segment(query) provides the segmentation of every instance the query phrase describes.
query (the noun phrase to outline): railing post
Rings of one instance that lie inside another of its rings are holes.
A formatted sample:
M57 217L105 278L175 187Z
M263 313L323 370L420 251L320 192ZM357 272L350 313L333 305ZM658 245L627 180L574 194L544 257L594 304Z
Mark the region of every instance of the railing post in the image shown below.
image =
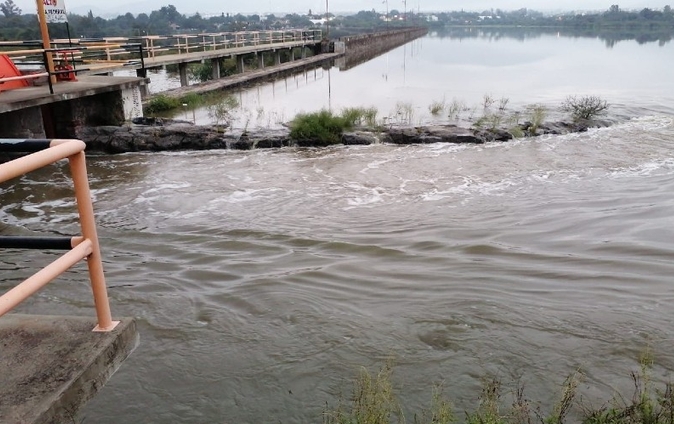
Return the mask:
M68 157L74 185L83 237L91 241L92 245L92 252L87 259L87 263L91 282L98 323L94 330L104 332L111 331L120 322L112 321L101 256L89 186L84 151Z

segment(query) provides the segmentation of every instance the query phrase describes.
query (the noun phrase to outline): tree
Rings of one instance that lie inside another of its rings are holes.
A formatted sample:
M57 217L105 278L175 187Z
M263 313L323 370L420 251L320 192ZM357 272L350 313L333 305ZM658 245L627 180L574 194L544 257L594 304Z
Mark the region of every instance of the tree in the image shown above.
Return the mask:
M9 18L9 17L21 15L22 12L21 9L17 7L13 0L6 0L4 3L0 3L0 9L5 16L5 17Z

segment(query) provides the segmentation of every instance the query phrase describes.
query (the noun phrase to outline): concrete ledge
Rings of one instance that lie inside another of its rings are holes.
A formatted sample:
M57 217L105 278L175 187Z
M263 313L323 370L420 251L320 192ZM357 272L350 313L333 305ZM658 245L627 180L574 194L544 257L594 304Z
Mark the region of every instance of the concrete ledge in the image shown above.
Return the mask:
M73 423L78 410L97 393L138 345L139 337L134 319L124 318L111 333L95 333L91 331L96 325L96 318L8 314L0 318L0 423Z
M53 85L54 94L49 94L49 87L45 85L23 88L0 92L0 114L38 106L90 96L98 94L146 85L150 82L148 78L130 77L86 76L78 76L77 81L67 82L60 82Z

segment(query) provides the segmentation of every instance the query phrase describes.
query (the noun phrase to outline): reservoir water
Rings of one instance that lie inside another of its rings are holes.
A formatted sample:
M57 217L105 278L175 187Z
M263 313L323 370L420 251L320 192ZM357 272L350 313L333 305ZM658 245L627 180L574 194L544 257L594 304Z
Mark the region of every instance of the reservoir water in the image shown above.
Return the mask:
M628 39L612 45L598 38L573 38L551 34L521 38L487 36L455 37L430 35L346 71L334 68L237 92L242 109L291 118L297 111L375 105L384 117L401 101L414 106L416 122L449 122L447 116L432 117L427 108L432 101L458 99L470 106L481 102L485 94L508 98L513 110L536 102L547 107L551 117L567 95L599 95L610 102L609 127L572 135L538 137L476 146L451 145L336 147L331 148L89 155L89 167L113 313L137 318L142 344L81 414L85 423L319 423L324 406L350 394L350 381L361 365L375 371L390 357L395 363L393 380L409 420L430 402L432 384L441 382L459 410L474 407L485 375L524 382L528 396L545 408L557 397L564 378L579 368L586 374L580 390L594 405L608 400L616 389L631 395L630 371L638 368L638 355L650 346L655 356L654 380L669 381L674 364L674 112L674 47L671 42L639 44ZM69 191L67 165L61 164L1 185L0 234L76 234L76 217ZM81 264L34 296L16 312L94 316L85 268ZM57 254L6 251L0 259L0 290L4 291ZM206 111L195 111L195 119L207 119Z

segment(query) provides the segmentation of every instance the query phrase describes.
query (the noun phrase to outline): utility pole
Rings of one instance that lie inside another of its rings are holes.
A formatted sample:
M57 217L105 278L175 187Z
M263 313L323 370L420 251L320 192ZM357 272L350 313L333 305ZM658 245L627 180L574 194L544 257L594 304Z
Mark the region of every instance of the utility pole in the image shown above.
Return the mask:
M38 16L41 33L42 40L43 44L43 49L47 50L51 48L50 38L49 36L47 24L44 4L44 0L36 0ZM56 77L52 74L54 71L54 64L52 54L50 51L46 51L45 54L47 71L49 72L49 79L52 84L56 83Z
M329 34L330 29L329 22L329 0L326 0L326 38L330 39L329 38Z

